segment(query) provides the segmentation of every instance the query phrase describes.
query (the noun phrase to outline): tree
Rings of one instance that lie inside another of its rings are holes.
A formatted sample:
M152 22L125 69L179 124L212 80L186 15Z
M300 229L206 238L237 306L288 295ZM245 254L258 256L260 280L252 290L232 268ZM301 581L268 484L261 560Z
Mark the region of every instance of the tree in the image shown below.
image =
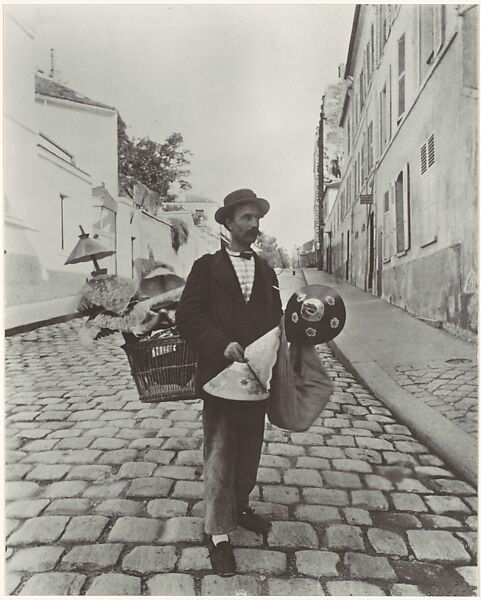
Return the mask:
M186 179L190 174L190 164L191 152L183 147L184 140L180 133L173 133L162 143L155 142L147 137L130 139L127 133L125 123L119 115L118 120L118 164L119 186L120 192L133 197L134 184L141 184L147 187L150 193L149 198L150 210L157 211L163 202L173 202L177 196L170 191L171 185L176 182L182 190L190 189L191 185Z
M257 239L255 244L255 248L259 256L263 257L272 268L287 268L290 263L289 257L285 249L279 246L277 240L274 236L270 236L265 233L261 233Z

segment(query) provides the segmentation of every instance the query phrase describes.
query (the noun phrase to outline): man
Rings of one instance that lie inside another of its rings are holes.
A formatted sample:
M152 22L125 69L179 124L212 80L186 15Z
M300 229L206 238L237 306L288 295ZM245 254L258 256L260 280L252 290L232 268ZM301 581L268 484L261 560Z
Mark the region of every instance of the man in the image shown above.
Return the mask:
M269 210L270 204L248 189L240 189L226 196L223 206L216 211L215 219L229 230L231 238L229 245L212 255L204 255L194 263L176 312L176 322L182 337L197 345L199 352L197 380L199 395L203 399L205 532L213 571L218 574L229 575L235 572L235 561L228 534L240 526L258 533L269 531L271 523L257 515L249 507L249 494L255 486L263 439L266 401L234 401L212 396L203 391L202 386L234 361L244 362L244 348L278 325L282 312L277 278L273 270L250 247L259 234L259 221Z

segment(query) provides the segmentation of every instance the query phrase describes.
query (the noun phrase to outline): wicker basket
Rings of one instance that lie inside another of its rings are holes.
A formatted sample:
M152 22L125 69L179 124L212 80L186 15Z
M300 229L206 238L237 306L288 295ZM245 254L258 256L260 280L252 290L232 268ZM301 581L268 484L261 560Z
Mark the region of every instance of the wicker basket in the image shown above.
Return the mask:
M181 400L189 400L197 398L195 390L197 363L197 353L187 342L178 336L173 336L166 338L154 338L133 343L127 343L122 346L127 355L140 398L142 402L154 403Z

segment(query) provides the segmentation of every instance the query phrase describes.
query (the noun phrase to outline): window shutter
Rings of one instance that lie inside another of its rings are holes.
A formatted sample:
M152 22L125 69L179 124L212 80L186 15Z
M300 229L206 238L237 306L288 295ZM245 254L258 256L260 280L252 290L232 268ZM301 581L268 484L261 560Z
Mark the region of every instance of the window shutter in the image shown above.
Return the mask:
M437 217L436 212L436 201L434 193L435 183L435 171L434 167L435 163L435 138L433 133L421 147L420 158L422 206L422 228L421 245L427 244L435 240L436 224Z
M389 67L388 88L388 106L386 111L387 115L388 123L387 129L388 135L388 140L390 140L392 135L392 85L391 66Z
M434 165L435 159L435 145L434 134L432 134L429 138L427 144L428 164L428 168L432 167Z
M374 24L371 24L371 65L370 69L371 73L372 74L374 70L375 60L375 43L374 28Z
M411 237L410 233L410 191L409 170L409 166L410 165L406 164L403 170L403 207L404 215L403 213L404 227L404 250L409 250L410 248Z
M399 74L402 74L405 70L405 36L404 33L398 41L398 70Z
M437 54L441 49L443 45L445 40L446 18L446 4L435 4L434 7L435 14L434 21L434 49Z
M398 93L398 117L400 117L404 114L405 110L405 76L404 74L399 78Z
M391 191L387 190L384 195L384 201L383 224L383 254L384 262L390 261L391 257L391 224L390 201L390 192Z
M405 112L405 37L404 33L398 41L398 118Z
M421 175L425 174L427 170L427 151L426 144L421 145L420 154L420 165Z
M396 252L400 253L404 251L404 210L403 206L404 196L404 176L402 172L398 176L395 183L395 206L396 236Z

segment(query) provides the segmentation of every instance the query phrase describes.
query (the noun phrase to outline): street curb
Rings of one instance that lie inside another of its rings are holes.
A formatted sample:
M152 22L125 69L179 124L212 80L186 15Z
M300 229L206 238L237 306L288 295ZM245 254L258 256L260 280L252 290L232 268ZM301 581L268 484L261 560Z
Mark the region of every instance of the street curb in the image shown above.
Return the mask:
M37 321L25 324L10 328L5 329L5 337L9 337L24 333L30 332L40 328L56 324L62 323L79 318L83 316L81 313L77 312L75 313L71 313L50 318L45 320Z
M477 439L463 430L441 414L399 386L391 376L374 361L356 362L350 360L345 350L341 349L339 344L332 340L328 345L338 360L355 375L357 379L391 410L393 414L409 428L416 436L420 440L442 457L449 466L472 485L477 486L478 463L477 458Z

